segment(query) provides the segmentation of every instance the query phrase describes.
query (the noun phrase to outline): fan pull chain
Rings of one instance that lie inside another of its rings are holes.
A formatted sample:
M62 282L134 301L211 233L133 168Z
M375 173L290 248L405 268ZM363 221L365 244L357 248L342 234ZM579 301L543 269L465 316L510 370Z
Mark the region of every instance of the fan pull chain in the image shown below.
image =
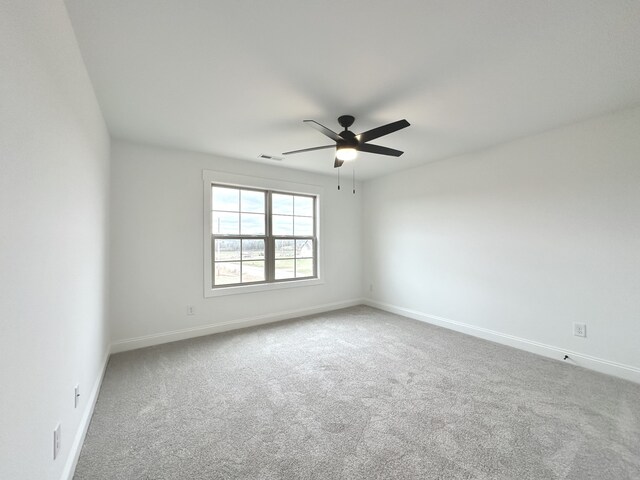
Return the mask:
M338 182L337 189L340 190L340 168L338 168L337 171L337 178Z
M355 185L355 167L353 170L352 183L353 181L353 194L357 193L356 192Z

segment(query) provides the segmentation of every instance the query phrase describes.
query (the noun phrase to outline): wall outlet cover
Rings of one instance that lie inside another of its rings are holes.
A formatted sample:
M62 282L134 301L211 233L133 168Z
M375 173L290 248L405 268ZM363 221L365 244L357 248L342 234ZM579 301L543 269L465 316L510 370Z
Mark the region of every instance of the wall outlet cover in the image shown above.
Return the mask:
M573 325L573 332L574 336L585 337L586 337L586 324L584 323L574 322Z

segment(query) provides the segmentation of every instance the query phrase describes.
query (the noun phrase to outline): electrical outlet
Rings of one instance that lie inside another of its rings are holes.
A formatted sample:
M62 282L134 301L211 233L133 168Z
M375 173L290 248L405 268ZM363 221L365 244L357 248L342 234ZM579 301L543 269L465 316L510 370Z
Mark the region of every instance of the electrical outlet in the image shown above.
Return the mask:
M55 429L53 433L53 458L54 460L58 457L61 443L61 426L62 425L58 424Z
M80 392L79 389L79 385L76 385L74 389L74 408L77 408L79 403Z
M373 283L370 283L369 288L369 292L373 292Z
M582 337L586 337L586 325L587 324L583 323L574 322L573 325L573 332L574 336Z
M187 314L188 315L195 315L194 305L187 305L187 310L186 308Z

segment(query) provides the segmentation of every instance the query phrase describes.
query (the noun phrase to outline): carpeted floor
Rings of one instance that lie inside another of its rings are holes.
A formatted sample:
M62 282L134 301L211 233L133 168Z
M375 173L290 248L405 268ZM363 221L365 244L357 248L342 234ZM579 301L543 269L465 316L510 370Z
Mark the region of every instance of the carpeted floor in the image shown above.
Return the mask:
M356 307L285 322L112 355L74 478L95 480L142 479L593 479L640 479L640 385L639 385L366 307Z

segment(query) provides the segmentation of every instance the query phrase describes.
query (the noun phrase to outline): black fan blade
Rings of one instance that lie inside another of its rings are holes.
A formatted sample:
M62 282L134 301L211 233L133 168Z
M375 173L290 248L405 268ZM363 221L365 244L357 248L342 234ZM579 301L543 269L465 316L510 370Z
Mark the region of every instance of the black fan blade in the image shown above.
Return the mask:
M302 122L308 123L312 127L319 131L328 137L337 142L342 142L345 140L341 136L324 126L313 120L305 120Z
M362 143L358 145L357 150L370 153L399 157L405 152L381 146L372 144Z
M281 154L286 155L300 153L318 150L330 148L334 148L337 146L335 145L329 145L325 146L322 146L303 149L285 152Z
M341 160L336 157L335 160L334 164L334 168L338 168L342 166L344 162L344 160Z
M403 119L395 122L390 123L386 125L375 128L357 135L357 139L362 143L384 136L404 128L405 128L411 125L407 120Z

